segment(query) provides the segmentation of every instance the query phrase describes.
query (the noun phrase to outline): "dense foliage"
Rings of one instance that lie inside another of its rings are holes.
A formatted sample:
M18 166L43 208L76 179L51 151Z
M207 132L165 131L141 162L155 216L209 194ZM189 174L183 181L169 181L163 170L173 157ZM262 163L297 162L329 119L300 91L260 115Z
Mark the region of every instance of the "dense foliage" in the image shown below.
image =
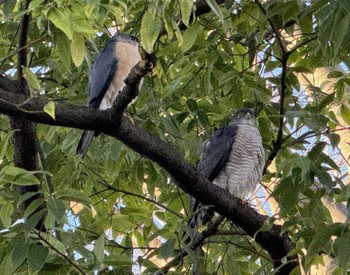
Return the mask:
M256 210L271 217L262 230L268 230L275 219L296 245L291 254L299 254L301 261L294 274L323 262L323 254L334 259L337 274L346 274L350 263L350 232L346 221L347 213L344 209L344 219L339 222L323 201L333 200L343 210L349 198L348 177L349 145L348 140L350 119L349 96L350 2L345 0L233 1L153 0L88 1L42 0L22 1L1 1L0 50L0 73L16 80L22 17L30 13L26 46L28 67L23 67L23 74L30 87L31 95L43 97L52 102L67 102L79 105L85 105L89 67L114 31L132 34L140 38L143 48L157 56L157 65L151 74L147 75L138 99L126 111L135 124L163 140L173 144L190 164L197 164L205 139L217 128L228 122L233 111L243 106L255 108L267 158L266 171L258 191L249 199ZM13 165L14 151L11 140L15 130L10 127L7 115L0 118L0 183L0 265L6 274L37 271L41 274L59 274L95 272L121 274L157 271L184 249L190 254L172 270L181 274L201 262L208 274L270 274L274 268L269 254L250 237L227 219L215 234L203 242L201 254L179 245L190 214L187 194L178 188L166 171L156 163L141 156L114 138L101 135L94 140L86 157L82 161L74 154L82 130L38 124L36 128L41 150L41 171L28 172ZM20 206L32 193L20 194L17 187L40 183L44 196L34 200L23 212ZM48 211L45 221L46 232L39 232L34 225L46 212L39 207L45 202ZM54 116L54 104L50 103L44 111ZM29 2L28 10L23 10L24 2ZM0 81L0 90L6 90ZM321 76L316 74L322 68Z

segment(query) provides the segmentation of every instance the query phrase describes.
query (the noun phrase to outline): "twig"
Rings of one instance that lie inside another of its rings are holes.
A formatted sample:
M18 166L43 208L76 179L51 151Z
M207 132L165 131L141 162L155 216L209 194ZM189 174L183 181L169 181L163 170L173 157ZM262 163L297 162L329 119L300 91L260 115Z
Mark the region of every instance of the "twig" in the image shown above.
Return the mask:
M221 223L225 218L221 216L211 223L209 223L207 228L201 233L199 233L189 245L190 250L194 250L201 246L205 239L213 235L217 230L217 229ZM176 257L164 266L161 270L157 272L157 275L165 274L173 267L180 263L183 259L185 257L188 255L188 250L184 249L176 256Z
M88 169L94 174L100 178L100 181L99 181L102 185L106 187L106 189L102 191L113 190L114 192L118 192L123 193L123 194L132 196L137 197L150 202L168 211L173 214L182 219L184 219L184 217L183 215L168 207L160 203L155 200L135 193L112 186L100 175L84 164L82 162L82 165Z
M82 274L87 274L75 263L68 257L62 253L57 249L49 242L45 239L42 237L40 233L38 233L38 235L39 239L45 243L53 250L60 255L75 268Z
M19 54L20 52L25 50L29 47L35 44L40 41L45 37L43 36L23 46L18 48L7 55L0 60L0 62L1 64L7 60L5 59L8 59L15 55L15 54Z
M318 38L317 37L316 35L308 39L303 40L303 41L298 44L297 44L294 46L289 50L289 54L291 54L301 47Z
M266 16L267 13L264 7L260 1L261 0L255 0L255 1L259 7L261 11L267 18L266 18L270 25L275 35L279 45L283 53L286 53L287 51L282 39L281 34L280 34L278 29L272 20Z

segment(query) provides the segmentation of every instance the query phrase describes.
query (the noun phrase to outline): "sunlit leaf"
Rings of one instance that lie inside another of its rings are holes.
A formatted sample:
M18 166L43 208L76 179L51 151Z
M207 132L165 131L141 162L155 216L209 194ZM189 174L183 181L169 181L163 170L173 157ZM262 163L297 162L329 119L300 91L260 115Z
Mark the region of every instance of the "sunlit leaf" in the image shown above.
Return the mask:
M83 36L79 34L75 34L70 44L70 48L72 60L76 67L79 67L82 63L84 59L85 51L84 38Z
M13 213L13 204L10 202L8 202L1 206L0 215L1 220L3 224L6 228L10 227L11 223L11 216Z
M143 49L149 53L152 53L154 44L156 41L158 37L161 27L161 23L159 18L156 13L155 9L149 7L143 16L141 24L141 42Z
M187 26L189 26L189 22L191 14L192 14L192 10L193 2L192 0L182 0L184 1L180 1L180 6L182 18L182 22Z
M197 36L199 33L200 27L197 25L191 25L184 33L183 38L183 42L181 48L183 52L185 52L189 50L193 45L196 40Z
M55 102L51 101L49 102L45 105L43 110L54 119L55 119Z
M210 8L214 13L220 20L222 23L223 25L224 23L224 16L219 6L216 2L217 1L210 0L206 0L206 2Z
M65 33L70 40L74 39L73 38L73 33L72 31L70 22L64 12L60 9L52 8L48 13L48 18L54 25Z

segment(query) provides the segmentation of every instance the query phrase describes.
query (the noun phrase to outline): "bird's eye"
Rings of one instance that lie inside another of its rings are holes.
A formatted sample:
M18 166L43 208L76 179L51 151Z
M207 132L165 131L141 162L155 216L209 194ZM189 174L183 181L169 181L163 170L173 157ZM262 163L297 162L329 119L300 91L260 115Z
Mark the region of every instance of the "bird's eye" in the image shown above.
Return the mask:
M243 113L239 113L238 116L238 118L240 118L244 116L244 114Z

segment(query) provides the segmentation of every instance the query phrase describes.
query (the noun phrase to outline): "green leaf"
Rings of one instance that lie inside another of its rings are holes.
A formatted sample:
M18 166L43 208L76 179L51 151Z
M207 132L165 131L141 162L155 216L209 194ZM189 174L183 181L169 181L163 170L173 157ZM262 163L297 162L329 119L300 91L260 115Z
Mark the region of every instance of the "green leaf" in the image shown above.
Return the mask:
M206 2L210 8L214 13L217 17L219 17L220 20L223 25L224 25L224 16L222 12L220 7L219 6L216 2L217 1L210 0L206 0Z
M308 156L314 163L318 163L320 160L321 153L322 153L327 144L326 142L318 142L312 149L308 154Z
M200 27L196 24L186 29L186 30L183 35L183 42L181 46L182 53L187 51L190 50L196 40L197 36L201 30L201 27Z
M107 256L106 256L103 262L104 264L111 265L118 265L116 266L121 267L125 266L128 267L132 265L133 263L132 259L128 256L124 254L112 255L114 254Z
M141 44L143 48L146 52L151 53L153 52L153 47L158 37L159 33L161 29L161 22L158 16L155 8L149 8L145 13L142 19L141 26Z
M43 110L54 119L55 119L55 102L51 101L50 101L45 105Z
M65 210L66 208L63 202L62 201L55 198L49 198L47 202L47 206L49 210L54 216L57 222L60 223L65 214Z
M182 22L188 27L189 26L189 22L192 11L193 4L193 0L182 0L178 2L180 2L180 6L182 18Z
M47 212L46 209L41 209L43 210L38 210L36 211L32 214L25 220L24 228L26 231L30 231L34 229L34 227L38 225L39 221L45 216Z
M166 16L162 19L164 20L164 24L167 34L168 39L171 40L173 38L174 32L172 25L172 19L170 19L170 18Z
M95 241L95 245L93 251L95 255L98 262L102 262L104 258L105 240L105 235L103 234Z
M334 87L336 94L336 98L338 102L341 102L344 96L345 90L345 84L343 80L344 79L341 79L337 81Z
M334 245L334 251L340 265L343 269L343 270L347 270L349 266L350 260L350 233L348 230L335 240Z
M18 1L14 0L8 0L3 3L3 7L2 10L6 16L7 15L8 15L13 12L14 9L16 5L16 2Z
M171 20L172 26L175 31L175 35L177 39L178 43L178 46L181 47L183 43L183 38L182 33L179 28L178 24L173 20Z
M318 111L320 111L326 107L333 102L335 95L335 93L332 93L328 95L319 103L318 107L317 105Z
M23 69L23 75L26 80L31 88L37 91L39 91L41 89L39 81L34 73L29 68L25 67Z
M70 39L68 40L73 40L73 34L70 21L68 19L65 13L60 9L53 8L51 9L50 9L47 15L48 19L59 29L63 31L67 36Z
M198 110L198 106L196 101L192 99L188 99L186 102L187 109L193 114L196 114Z
M15 268L19 267L24 261L26 258L28 254L29 248L29 242L24 239L24 238L25 237L16 239L14 247L11 255L11 259L13 264Z
M166 259L172 256L174 252L175 239L169 239L171 240L167 240L159 249L161 254L164 259Z
M13 213L13 206L12 202L6 202L6 203L2 205L0 212L0 213L1 220L6 229L10 227L12 223L11 216Z
M207 115L202 110L198 110L198 112L197 112L199 124L206 130L209 130L210 126L210 122Z
M119 215L114 215L112 221L113 227L118 228L118 231L122 232L126 232L132 229L133 228L133 224L130 220L129 216L128 215L118 214Z
M7 135L4 141L3 139L1 143L2 146L0 154L0 159L3 160L5 156L7 150L9 146L9 142L13 135L16 131L20 131L17 129L16 130L10 131Z
M175 136L179 136L181 135L180 130L176 122L176 121L173 116L167 116L167 117L163 119L163 123L165 127L165 131Z
M340 136L337 134L333 133L329 135L330 142L333 149L334 150L339 144L340 140Z
M40 199L37 199L31 202L28 207L27 207L25 211L24 216L25 217L27 218L28 217L33 213L43 204L44 200L42 198L38 198Z
M73 189L64 189L56 192L56 198L68 201L74 201L79 202L84 204L84 205L89 207L91 203L91 201L88 195L85 193L79 190Z
M345 13L343 9L337 5L327 5L323 10L320 16L319 33L319 38L323 48L322 48L324 55L329 54L328 48L332 46L332 50L331 54L333 58L338 55L338 52L343 42L347 32L349 24L349 14Z
M334 70L334 71L329 72L327 76L327 78L338 78L344 76L344 73L343 72Z
M73 62L77 68L78 67L82 64L85 54L85 43L83 35L75 34L72 41L71 40L70 47L71 55Z
M41 172L35 171L28 171L18 167L7 165L0 170L5 173L5 175L2 179L7 182L13 183L14 184L23 186L28 185L35 185L40 183L38 179L35 175L36 174Z
M333 184L332 179L328 172L327 172L322 169L313 169L314 172L321 184L329 191L331 191Z
M338 9L336 13L336 16L334 20L334 23L332 31L332 40L334 49L334 56L337 56L339 50L343 42L348 30L349 26L349 14L344 13L342 9Z
M57 34L56 44L56 48L59 55L60 59L68 72L70 70L71 58L70 49L70 45L69 40L66 35L63 34L65 33L59 32Z
M286 215L294 213L298 204L299 194L299 190L300 186L299 186L294 182L293 182L291 177L286 177L288 178L283 178L280 183L277 187L274 192L279 198L280 196L280 213L282 217L285 217Z
M342 229L343 225L338 223L336 223L326 226L319 230L313 238L311 243L309 246L307 253L307 262L310 263L315 255L319 253L323 250L324 250L328 243L329 245L331 236L336 235L338 231Z
M35 244L31 244L29 250L27 261L29 268L32 273L39 270L43 267L46 262L46 258L47 258L49 252L48 248L42 245Z
M51 235L44 233L40 233L40 237L43 239L39 241L46 247L47 247L53 252L52 247L57 251L63 255L67 255L66 250L66 246L60 241L55 237Z
M1 270L3 273L4 274L13 274L14 271L17 267L14 266L11 259L11 254L7 254L6 256L5 254L0 264L1 268Z
M343 119L345 122L346 123L349 125L350 125L350 111L348 107L344 104L342 104L340 110L341 115Z

